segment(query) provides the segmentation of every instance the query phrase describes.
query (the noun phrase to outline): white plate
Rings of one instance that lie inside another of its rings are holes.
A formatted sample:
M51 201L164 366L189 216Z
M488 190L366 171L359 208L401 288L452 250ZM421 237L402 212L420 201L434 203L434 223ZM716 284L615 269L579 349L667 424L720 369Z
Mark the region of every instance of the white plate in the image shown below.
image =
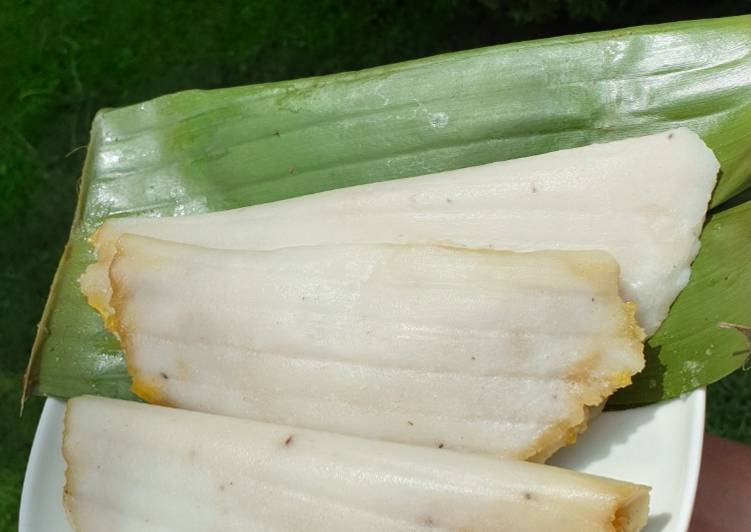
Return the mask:
M650 504L650 520L645 532L684 532L688 529L699 472L704 424L705 392L702 388L682 398L647 407L618 412L608 412L601 415L575 445L560 452L551 460L553 464L591 473L649 485L653 487ZM65 402L49 398L46 402L36 433L25 477L20 509L19 532L73 532L67 522L62 504L65 465L61 453L62 432Z

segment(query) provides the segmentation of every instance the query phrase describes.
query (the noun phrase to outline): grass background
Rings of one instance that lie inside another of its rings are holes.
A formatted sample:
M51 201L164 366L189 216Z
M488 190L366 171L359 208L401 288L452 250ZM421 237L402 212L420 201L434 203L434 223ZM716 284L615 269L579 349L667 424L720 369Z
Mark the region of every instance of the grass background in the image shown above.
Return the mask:
M533 38L664 21L751 13L751 0L669 2L656 0L447 0L417 1L247 0L243 2L172 2L65 0L0 0L0 309L0 531L15 530L22 479L42 400L34 397L22 419L18 417L19 384L52 276L67 236L92 115L100 108L122 106L181 89L221 87L328 73L410 59L447 51ZM739 372L709 388L708 431L751 444L751 372Z

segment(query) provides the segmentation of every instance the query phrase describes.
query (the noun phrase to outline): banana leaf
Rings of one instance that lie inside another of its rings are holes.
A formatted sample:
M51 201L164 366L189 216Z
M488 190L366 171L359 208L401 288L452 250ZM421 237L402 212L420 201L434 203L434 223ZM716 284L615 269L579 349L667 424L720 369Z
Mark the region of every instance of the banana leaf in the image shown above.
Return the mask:
M25 377L24 397L31 393L69 397L86 392L133 399L120 347L79 293L77 279L93 258L87 239L105 217L135 215L169 216L239 207L346 186L435 172L687 126L701 135L722 163L722 175L711 204L719 206L751 186L751 16L642 27L505 45L444 55L351 73L220 90L182 92L125 108L101 111L94 120L71 235L56 274ZM648 367L634 385L614 399L620 407L666 399L709 383L741 366L749 353L744 337L734 330L717 328L718 321L751 323L751 208L745 203L714 215L702 236L703 245L691 281L650 343Z
M691 281L678 297L671 308L668 316L646 345L647 365L630 386L619 391L608 402L609 407L622 407L648 403L664 398L672 397L718 380L743 365L749 356L749 343L742 331L734 330L726 324L751 324L751 201L712 215L705 226L701 237L702 249L693 264Z

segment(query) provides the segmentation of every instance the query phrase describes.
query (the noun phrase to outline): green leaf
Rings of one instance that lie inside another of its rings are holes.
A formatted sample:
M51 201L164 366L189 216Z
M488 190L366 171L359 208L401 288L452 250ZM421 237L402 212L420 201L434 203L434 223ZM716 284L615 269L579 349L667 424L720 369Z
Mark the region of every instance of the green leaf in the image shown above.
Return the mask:
M742 366L749 356L749 339L742 330L751 325L751 201L721 212L711 217L704 229L701 237L702 249L693 264L691 281L675 301L668 316L658 331L649 340L647 346L647 366L635 379L633 385L618 392L608 402L608 406L629 406L634 404L654 402L666 397L674 397L686 391L714 382ZM727 323L737 324L738 331Z
M231 208L296 196L338 187L440 171L687 126L701 135L720 159L723 174L712 201L717 206L751 185L751 16L678 23L528 42L468 51L357 72L317 78L205 92L183 92L122 109L103 111L95 118L71 237L59 268L32 353L24 391L64 396L88 393L132 398L119 346L78 292L77 279L92 258L86 239L107 215L174 215ZM619 405L642 403L670 397L720 377L742 363L736 332L716 328L716 320L748 323L749 262L741 260L738 247L748 235L741 229L706 232L693 279L655 338L647 377L619 397ZM747 219L743 205L716 215L730 228ZM691 378L677 378L690 361L704 364ZM716 275L736 281L735 292L725 292ZM707 338L714 344L713 357L699 360L707 348ZM702 303L687 311L685 300ZM652 388L650 378L660 378Z

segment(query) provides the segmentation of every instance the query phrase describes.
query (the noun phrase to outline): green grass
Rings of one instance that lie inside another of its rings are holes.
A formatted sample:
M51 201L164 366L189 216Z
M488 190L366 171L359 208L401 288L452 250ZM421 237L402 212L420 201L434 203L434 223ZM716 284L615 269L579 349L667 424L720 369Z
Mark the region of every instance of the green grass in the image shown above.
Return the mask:
M751 444L751 371L738 371L724 379L708 387L707 420L707 430L717 435Z
M605 0L517 0L505 3L497 0L408 2L377 0L369 3L301 0L228 2L192 2L177 10L174 3L152 3L133 0L102 2L79 0L0 0L0 229L0 475L0 531L15 530L21 482L42 400L31 400L23 418L18 419L18 396L20 379L54 270L66 238L76 196L76 182L83 160L90 121L98 108L120 106L181 89L220 87L355 69L448 51L529 38L669 20L738 14L749 11L750 3L737 1L681 3L679 9L655 0L622 1L608 11ZM719 434L751 443L751 373L735 375L710 388L708 428Z

